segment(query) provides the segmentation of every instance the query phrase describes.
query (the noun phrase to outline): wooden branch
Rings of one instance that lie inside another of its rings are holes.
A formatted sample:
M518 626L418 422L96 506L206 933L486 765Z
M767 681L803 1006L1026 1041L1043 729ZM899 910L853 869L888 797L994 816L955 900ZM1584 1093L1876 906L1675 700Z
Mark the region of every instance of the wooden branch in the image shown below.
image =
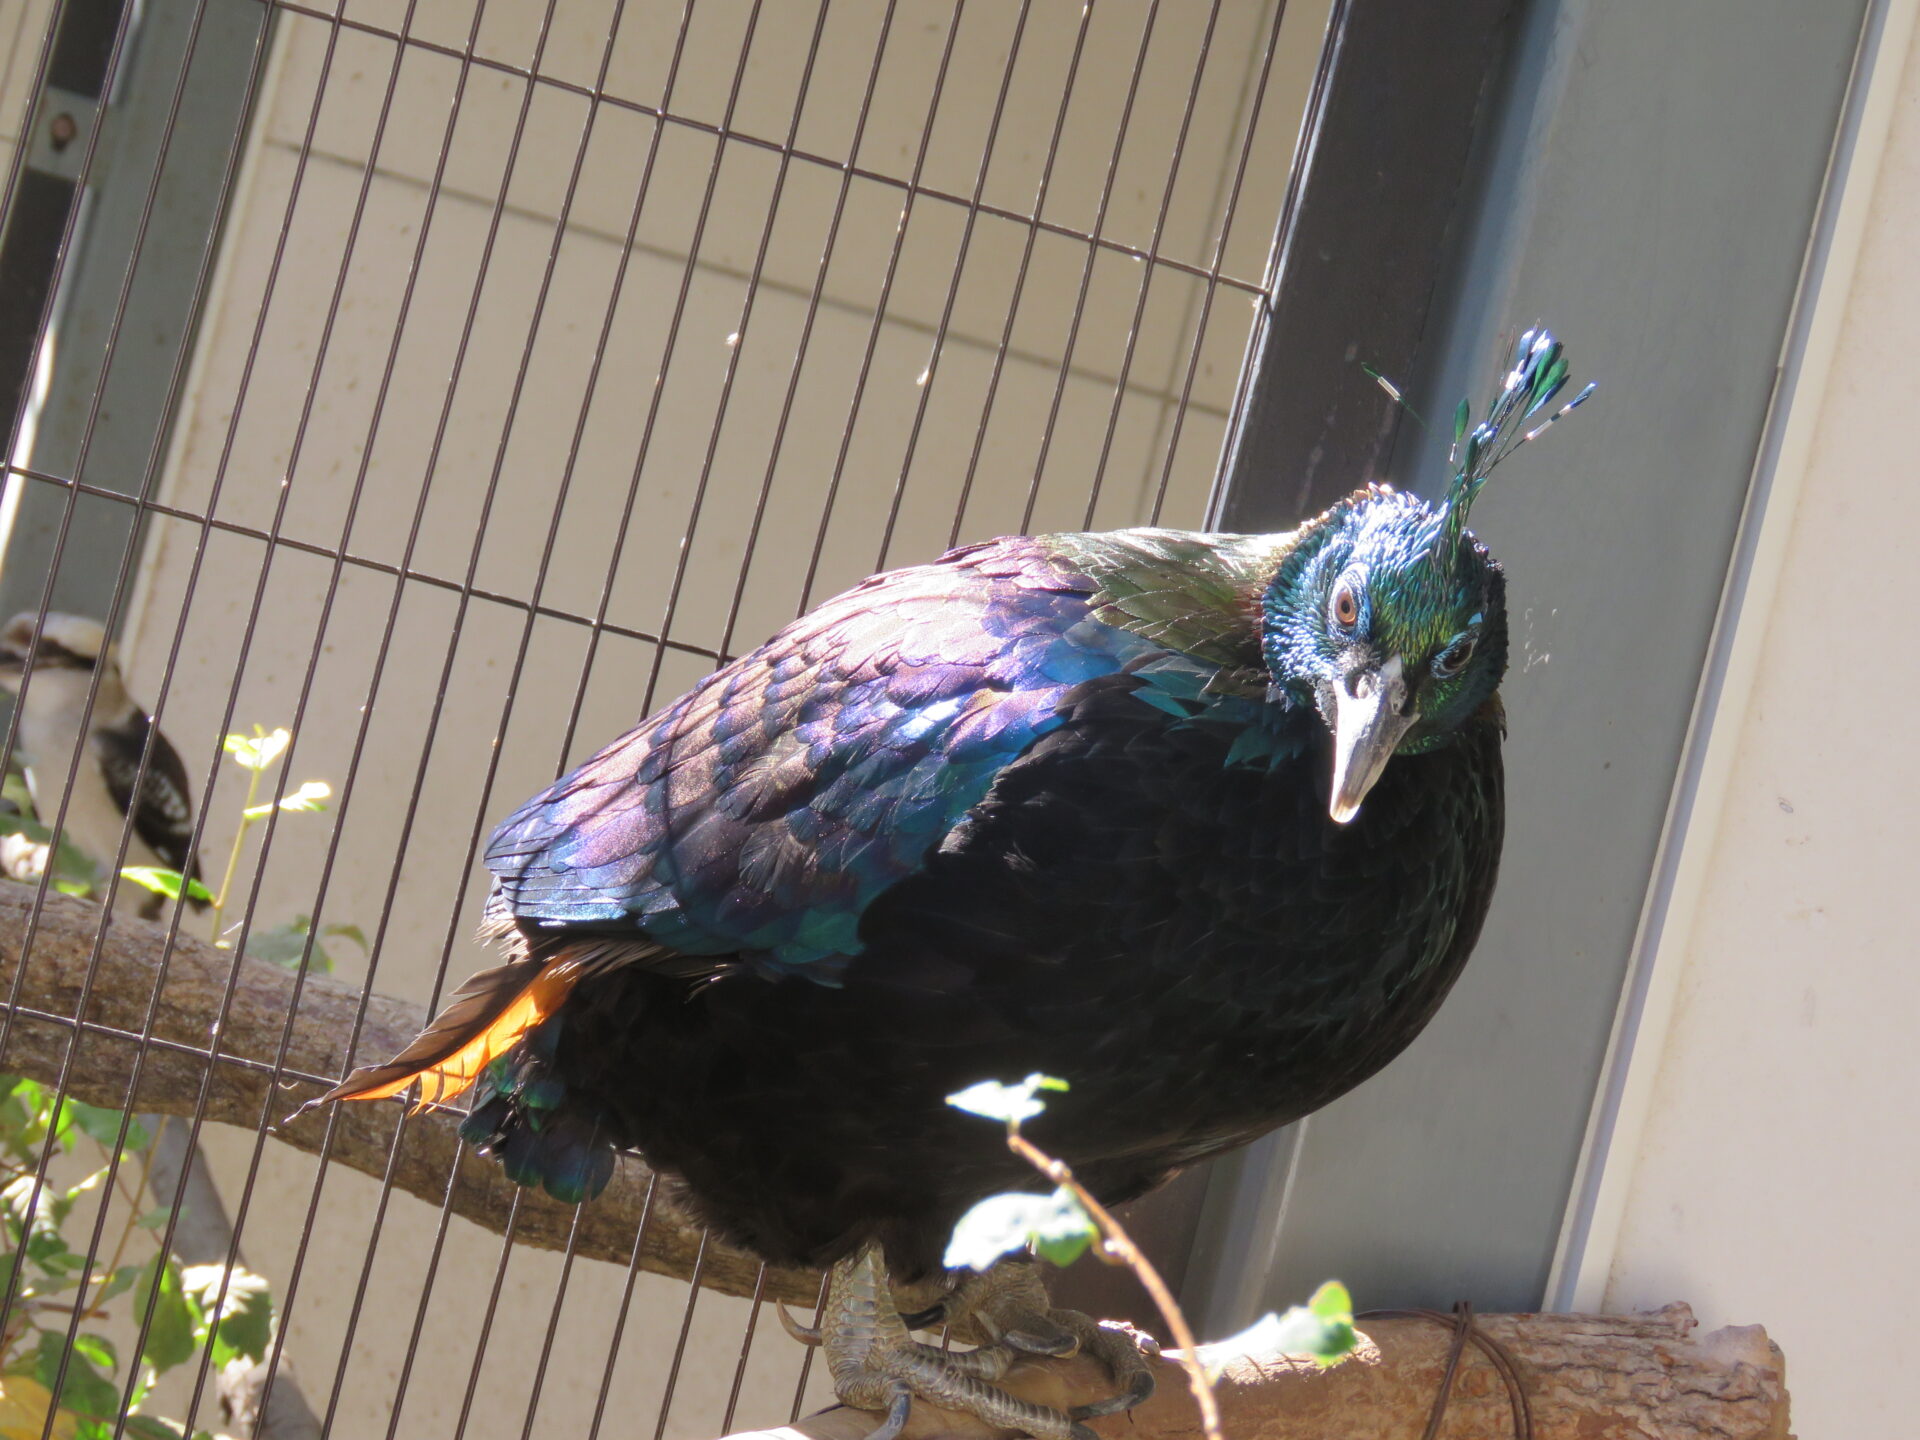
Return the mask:
M353 1059L386 1058L412 1039L427 1018L421 1009L381 995L370 996L355 1056L345 1051L362 995L354 986L326 975L308 975L289 1031L296 976L287 969L225 951L182 933L165 961L165 983L152 1007L165 953L165 927L122 916L111 917L83 1015L78 1012L103 913L98 905L49 892L32 930L29 955L21 967L35 892L30 886L0 883L0 1025L7 1025L0 1071L56 1082L77 1028L82 1041L69 1077L69 1094L91 1104L191 1117L209 1069L214 1028L231 981L233 998L219 1035L204 1117L250 1130L269 1124L276 1139L311 1153L320 1151L329 1116L317 1111L280 1123L321 1088L308 1081L275 1081L272 1067L286 1037L281 1070L326 1078L344 1074ZM476 1155L456 1137L460 1115L442 1110L408 1117L396 1102L340 1105L329 1159L376 1178L390 1173L394 1186L438 1206L450 1195L453 1212L495 1233L505 1233L516 1189L493 1162ZM627 1265L652 1176L632 1158L623 1161L604 1195L579 1210L578 1255ZM639 1259L644 1270L690 1278L700 1251L700 1231L656 1196ZM566 1247L576 1210L537 1192L520 1191L513 1241L547 1249ZM759 1263L743 1253L713 1242L699 1263L702 1284L731 1294L752 1295ZM818 1275L780 1270L768 1276L767 1295L810 1306L818 1295ZM137 1091L129 1092L150 1005L155 1040L139 1067Z
M1634 1316L1504 1315L1478 1317L1479 1327L1506 1346L1524 1377L1538 1440L1791 1440L1782 1354L1759 1326L1730 1327L1698 1337L1687 1305ZM1422 1433L1440 1386L1453 1337L1450 1329L1423 1319L1382 1319L1365 1322L1361 1348L1349 1361L1326 1371L1304 1358L1227 1353L1226 1346L1201 1347L1209 1363L1225 1365L1216 1389L1229 1440L1408 1440ZM1515 1434L1506 1389L1493 1365L1471 1345L1461 1361L1440 1433L1447 1440L1510 1440ZM1199 1418L1180 1371L1164 1357L1156 1365L1159 1386L1152 1399L1129 1414L1091 1422L1106 1440L1191 1440L1200 1434ZM1108 1387L1104 1372L1091 1360L1022 1362L1005 1382L1023 1398L1062 1408L1101 1397ZM861 1440L875 1426L874 1414L834 1408L789 1427L743 1434L731 1440ZM1011 1433L916 1402L901 1440L1005 1440Z

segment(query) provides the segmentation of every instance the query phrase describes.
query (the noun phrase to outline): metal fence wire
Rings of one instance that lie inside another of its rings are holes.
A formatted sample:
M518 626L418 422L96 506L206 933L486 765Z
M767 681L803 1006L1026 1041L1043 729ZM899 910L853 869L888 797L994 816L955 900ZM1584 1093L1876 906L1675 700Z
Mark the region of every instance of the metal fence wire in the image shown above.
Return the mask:
M50 163L76 196L50 227L7 475L4 592L21 610L87 612L117 637L128 688L179 750L193 797L193 845L218 881L256 776L259 805L326 783L326 811L270 810L248 828L220 925L235 957L295 931L284 1035L292 1035L324 951L346 982L428 1007L474 967L487 831L507 810L713 666L865 574L1002 532L1204 522L1328 21L1319 0L343 0L337 9L283 0L0 4L0 115L11 217ZM208 1122L209 1081L169 1128L197 1150L231 1222L226 1258L267 1279L278 1316L271 1352L311 1419L223 1420L212 1339L139 1405L196 1429L275 1436L707 1435L786 1419L828 1393L753 1295L725 1295L628 1265L522 1246L466 1221L384 1178L333 1163L334 1120L317 1155L274 1141L284 1092L247 1128ZM24 1002L55 874L36 884L0 1039L64 1025L58 1095L87 1067L77 1035L110 938L97 939L70 1007ZM64 1222L85 1278L111 1273L127 1215L176 1199L129 1157ZM224 1022L193 1046L159 1035L146 995L132 1074L113 1109L140 1112L139 1076L172 1054L298 1080L287 1047L223 1051ZM45 135L78 62L60 33L92 14L98 106L49 162ZM36 762L42 820L62 825L85 749ZM150 1296L98 1324L123 1357L149 1349L164 1306ZM8 1192L13 1209L71 1182L51 1135ZM222 745L256 725L292 736L269 771L248 772ZM206 916L170 910L163 967ZM24 1264L7 1276L8 1317L28 1303ZM234 119L213 141L196 114L217 101ZM186 1203L148 1220L171 1245ZM124 1404L139 1388L131 1362L111 1375ZM120 1418L97 1433L156 1434ZM20 749L18 710L0 758Z

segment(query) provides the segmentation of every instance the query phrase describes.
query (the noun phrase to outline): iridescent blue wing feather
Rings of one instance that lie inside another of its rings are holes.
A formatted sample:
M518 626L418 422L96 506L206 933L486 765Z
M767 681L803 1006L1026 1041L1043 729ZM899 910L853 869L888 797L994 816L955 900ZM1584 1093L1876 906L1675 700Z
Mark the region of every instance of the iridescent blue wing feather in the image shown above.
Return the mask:
M836 959L859 952L859 917L876 894L913 871L1017 755L1058 722L1057 703L1073 686L1141 659L1158 648L1130 630L1089 618L1099 587L1059 560L1042 541L1014 539L958 551L938 563L879 576L817 610L591 759L510 817L494 835L487 857L507 909L519 920L550 928L635 928L683 955L724 955L831 979Z

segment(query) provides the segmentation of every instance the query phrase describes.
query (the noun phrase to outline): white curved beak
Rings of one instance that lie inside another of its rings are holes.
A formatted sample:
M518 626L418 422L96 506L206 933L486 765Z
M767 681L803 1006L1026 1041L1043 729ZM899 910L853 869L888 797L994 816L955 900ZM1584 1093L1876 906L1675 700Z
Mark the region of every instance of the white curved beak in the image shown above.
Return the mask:
M1347 676L1335 689L1334 762L1329 814L1336 823L1347 824L1356 816L1364 798L1378 780L1402 737L1418 718L1418 712L1407 707L1407 689L1402 658L1396 655L1376 670L1362 669Z

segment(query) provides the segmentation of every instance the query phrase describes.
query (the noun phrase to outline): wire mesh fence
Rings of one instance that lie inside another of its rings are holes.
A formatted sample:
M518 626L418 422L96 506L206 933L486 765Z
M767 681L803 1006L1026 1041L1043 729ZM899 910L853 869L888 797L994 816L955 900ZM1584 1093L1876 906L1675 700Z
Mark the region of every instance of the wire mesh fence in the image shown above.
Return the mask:
M118 639L128 687L178 749L194 803L191 845L227 900L212 923L229 953L290 961L289 1037L316 969L428 1006L483 959L468 937L485 891L479 847L504 811L707 670L864 574L1002 532L1204 522L1327 17L1325 5L1181 0L821 0L374 0L325 6L202 0L161 17L134 4L106 6L102 117L70 144L79 190L118 195L132 221L109 242L84 203L67 213L7 474L5 580L38 611L87 607ZM372 1177L274 1142L271 1105L250 1128L206 1123L206 1093L169 1123L200 1151L231 1217L229 1253L271 1284L282 1352L322 1434L706 1434L783 1418L826 1391L753 1295L721 1295L627 1266L519 1247ZM17 2L0 11L0 118L19 195L67 7ZM127 1221L173 1199L139 1194L136 1157L76 1200L78 1291L115 1268ZM225 36L242 119L219 152L173 150L201 50ZM218 1431L218 1326L142 1407ZM88 764L86 748L24 757L15 720L3 746L38 767L34 801L57 830ZM147 168L112 166L116 100L134 86L153 96ZM123 1355L148 1351L167 1305L151 1285L101 1325ZM158 400L141 448L113 442L115 385L136 374ZM144 286L164 288L192 321L180 345L159 352L137 322ZM51 1135L20 1164L20 1200L78 1182ZM167 232L192 158L216 219L181 246ZM223 736L289 731L267 769L239 765ZM13 1032L38 920L29 918L0 1044ZM324 813L276 807L312 781L331 792ZM285 1045L239 1059L292 1079ZM178 908L170 936L207 932L208 917ZM86 1050L71 1044L51 1087L63 1094ZM131 888L107 856L95 898ZM31 1283L16 1270L7 1297L17 1318ZM130 1364L117 1370L121 1408L140 1386ZM185 1207L152 1222L171 1244ZM159 1053L150 1009L138 1053Z

